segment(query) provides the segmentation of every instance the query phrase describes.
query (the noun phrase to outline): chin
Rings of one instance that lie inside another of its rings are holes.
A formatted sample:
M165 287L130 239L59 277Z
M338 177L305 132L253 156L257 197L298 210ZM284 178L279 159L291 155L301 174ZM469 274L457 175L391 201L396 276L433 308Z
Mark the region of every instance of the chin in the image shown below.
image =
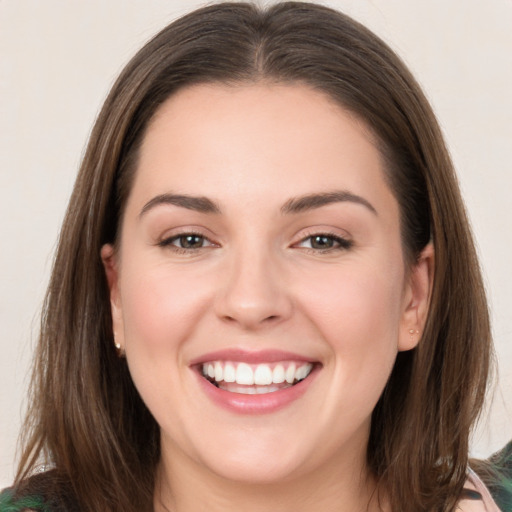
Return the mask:
M260 456L258 460L242 460L238 457L234 459L229 458L223 461L217 461L213 465L208 464L210 471L220 478L227 480L249 485L270 485L284 482L292 480L300 475L305 469L303 464L297 463L290 461L286 464L281 461L274 460L276 458L269 455L264 458Z
M192 442L189 446L189 460L194 459L196 463L211 473L222 479L248 484L271 484L291 480L303 473L308 471L312 460L311 454L299 447L310 446L298 433L292 433L288 427L286 434L278 424L249 428L229 429L222 432L215 432L214 428L209 431L207 436L197 439L197 443Z

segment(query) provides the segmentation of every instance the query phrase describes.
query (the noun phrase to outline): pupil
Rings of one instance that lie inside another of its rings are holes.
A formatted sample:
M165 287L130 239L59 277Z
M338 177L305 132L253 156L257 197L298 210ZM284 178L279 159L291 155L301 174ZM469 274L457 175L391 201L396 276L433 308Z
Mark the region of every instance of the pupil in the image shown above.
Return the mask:
M182 236L180 239L181 246L184 248L198 248L202 247L202 237L201 237L197 235L185 235L187 236Z
M333 241L331 237L320 235L313 237L312 244L313 248L323 249L330 248L333 246Z

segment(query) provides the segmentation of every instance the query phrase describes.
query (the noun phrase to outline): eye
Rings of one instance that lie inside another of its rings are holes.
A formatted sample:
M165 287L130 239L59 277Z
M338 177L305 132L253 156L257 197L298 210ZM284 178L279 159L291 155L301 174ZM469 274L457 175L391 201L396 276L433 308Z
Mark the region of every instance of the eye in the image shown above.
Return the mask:
M352 242L341 237L340 236L326 233L319 233L307 237L300 241L297 245L299 247L321 252L340 249L348 249L352 246Z
M192 251L215 245L205 237L199 234L193 233L183 233L163 240L157 244L162 247L170 247L174 248L178 250L188 251Z

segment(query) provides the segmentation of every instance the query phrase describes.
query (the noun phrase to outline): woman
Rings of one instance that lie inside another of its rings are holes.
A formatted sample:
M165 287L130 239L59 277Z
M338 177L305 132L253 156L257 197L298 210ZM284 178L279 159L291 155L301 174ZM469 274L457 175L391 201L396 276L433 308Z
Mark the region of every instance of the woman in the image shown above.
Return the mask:
M483 402L491 357L488 315L478 264L452 167L433 113L413 77L388 47L362 26L333 10L309 4L283 3L263 11L249 4L221 4L193 12L165 28L131 60L114 86L95 125L65 220L46 302L23 454L15 487L2 496L15 509L110 511L257 510L457 510L498 510L468 462L468 436ZM493 479L506 505L505 484L496 472ZM30 477L42 460L51 468Z

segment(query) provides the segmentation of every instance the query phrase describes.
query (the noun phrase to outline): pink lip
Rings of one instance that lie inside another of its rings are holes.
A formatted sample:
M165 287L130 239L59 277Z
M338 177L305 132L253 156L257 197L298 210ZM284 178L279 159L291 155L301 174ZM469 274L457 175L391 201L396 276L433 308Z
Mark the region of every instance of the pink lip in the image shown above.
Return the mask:
M192 366L211 361L216 361L220 360L236 362L243 362L250 364L269 363L283 361L314 362L310 358L290 352L277 350L266 350L250 351L242 349L231 348L208 353L196 358L189 363Z
M205 394L210 399L217 405L233 413L249 415L254 414L265 414L272 413L286 407L304 395L315 379L321 368L320 366L315 366L307 378L290 387L269 393L249 395L250 394L233 393L217 387L208 380L202 376L201 371L194 371L200 387ZM215 359L224 359L222 358L212 358Z

